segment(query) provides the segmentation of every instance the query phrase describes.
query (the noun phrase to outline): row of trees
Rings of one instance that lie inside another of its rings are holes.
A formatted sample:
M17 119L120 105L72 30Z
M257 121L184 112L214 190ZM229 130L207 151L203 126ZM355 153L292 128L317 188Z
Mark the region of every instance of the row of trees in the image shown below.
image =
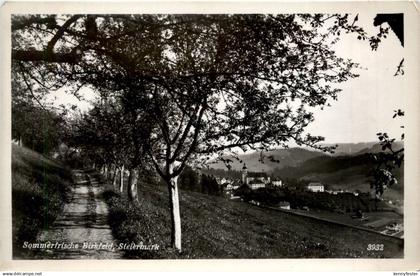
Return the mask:
M75 118L71 124L73 128L71 132L73 136L69 142L69 146L78 148L83 154L83 159L90 165L96 168L100 168L107 180L110 180L117 189L123 192L124 188L124 176L127 171L128 174L127 195L131 202L138 202L137 184L140 174L143 174L150 170L142 149L142 136L146 132L134 127L141 124L142 117L136 115L130 107L125 105L123 99L117 98L103 97L100 101L95 103L92 109L79 117Z
M204 174L200 174L193 170L191 167L187 166L183 171L180 176L178 180L179 184L181 190L187 190L192 191L199 192L212 195L222 195L223 189L217 182L216 178L212 175L203 173Z
M284 188L273 187L261 188L257 190L252 190L244 184L236 192L236 194L248 202L253 200L268 206L278 207L279 203L284 201L289 202L292 208L298 208L307 207L319 210L324 210L338 212L353 212L359 210L364 212L368 211L377 210L375 201L371 199L369 193L361 193L357 196L351 193L340 193L335 195L327 193L315 193L310 191L290 189L290 187Z
M138 200L137 191L138 170L152 168L167 185L171 211L172 245L181 251L181 225L177 179L187 165L208 159L229 150L234 152L283 146L292 140L297 144L323 149L315 144L323 139L305 133L305 127L314 120L309 108L327 105L341 91L334 85L358 76L353 71L358 65L337 55L330 47L338 41L340 32L355 32L363 39L367 38L366 33L345 15L308 14L246 15L77 15L17 15L12 17L12 56L14 72L22 80L20 84L33 96L66 86L77 97L82 86L89 86L99 93L100 99L89 113L77 119L73 127L72 147L77 147L87 159L113 173L124 168L130 170L129 197L134 202Z

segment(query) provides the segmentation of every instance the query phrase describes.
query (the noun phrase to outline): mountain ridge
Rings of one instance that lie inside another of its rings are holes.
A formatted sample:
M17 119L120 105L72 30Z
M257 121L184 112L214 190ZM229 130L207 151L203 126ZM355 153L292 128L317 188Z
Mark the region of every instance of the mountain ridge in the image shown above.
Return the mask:
M337 145L337 147L333 153L326 153L315 149L303 147L281 148L269 151L255 152L240 154L235 157L228 155L223 156L224 160L229 160L226 165L221 161L217 161L213 163L209 163L209 168L228 170L235 170L240 171L245 164L248 170L253 171L258 171L271 172L277 169L281 169L285 167L295 167L312 158L323 156L331 156L335 157L342 156L354 156L369 153L376 153L382 150L379 142L361 142L357 143L329 143L319 144L322 146L332 146ZM403 147L403 142L397 140L394 144L394 148L398 150Z
M237 170L242 170L243 165L246 165L247 169L251 171L261 171L270 172L277 168L282 168L286 166L295 166L306 160L319 156L325 155L325 153L318 151L313 151L303 148L294 147L296 148L276 149L271 151L255 152L243 154L239 154L237 158L230 155L223 156L224 160L229 159L228 165L230 169L221 161L217 161L214 163L209 164L209 167L214 169Z

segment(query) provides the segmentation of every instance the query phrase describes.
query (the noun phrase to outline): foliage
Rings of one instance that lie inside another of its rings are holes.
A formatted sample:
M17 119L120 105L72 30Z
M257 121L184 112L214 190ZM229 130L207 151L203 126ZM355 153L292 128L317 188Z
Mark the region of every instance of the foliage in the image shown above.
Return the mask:
M354 194L350 193L340 193L336 194L322 193L316 193L307 191L303 191L291 190L285 189L285 200L289 202L293 208L301 208L305 206L314 209L332 211L355 212L353 211L360 210L367 212L373 210L374 202L370 198L369 193L360 194L359 196L355 196Z
M220 195L222 192L221 186L218 184L214 176L203 174L201 177L200 183L201 187L201 192L204 193L211 195Z
M31 149L46 155L57 149L66 131L66 122L64 118L65 113L60 114L55 110L38 105L35 100L28 96L24 88L17 82L12 81L12 138Z
M217 183L216 179L213 175L204 173L200 175L194 171L191 167L187 166L183 171L180 176L178 180L179 186L182 190L186 190L190 191L199 192L211 195L219 195L223 192L221 186Z
M285 199L285 195L283 191L281 189L274 187L261 188L256 190L252 190L246 185L242 185L235 193L235 195L241 196L244 200L248 202L253 200L264 204L270 206L274 206Z
M371 158L370 154L364 154L349 156L322 156L313 158L306 161L302 163L298 166L288 167L290 166L279 169L275 169L272 174L281 178L293 178L298 179L307 175L317 173L319 174L324 173L331 173L361 165L367 168L363 171L367 172L375 164Z
M280 202L284 201L289 202L292 208L301 208L305 206L314 209L330 211L337 211L352 212L357 210L370 211L374 209L375 203L370 197L369 193L361 193L357 196L351 193L340 193L336 194L322 193L316 193L307 191L304 185L299 185L295 182L289 180L286 188L272 187L261 188L256 190L252 190L246 185L241 186L234 194L242 197L245 202L256 201L266 206L270 206L277 207ZM381 205L380 209L386 209L386 206Z
M153 101L157 101L161 107L151 111L161 119L166 109L164 105L170 104L172 112L166 123L171 122L170 117L184 115L193 119L190 123L197 124L200 117L200 143L188 143L190 147L200 145L198 152L208 152L233 146L267 146L273 143L280 144L291 138L303 143L313 144L314 140L298 136L301 129L313 119L310 112L304 110L303 106L295 108L287 103L297 101L303 105L324 105L329 97L334 98L339 90L331 87L328 83L341 82L355 76L350 71L354 64L338 57L327 47L330 32L323 33L320 28L327 16L290 15L180 16L110 16L98 15L93 17L96 31L93 36L87 27L88 20L92 24L92 16L67 17L66 34L51 43L63 43L62 47L69 47L64 40L77 41L83 55L80 62L71 67L60 64L45 68L49 73L60 73L61 78L71 79L70 73L77 77L77 81L88 82L98 88L109 83L114 88L142 91L153 96ZM26 30L32 35L24 38L21 34L24 22L39 24L38 18L20 16L15 18L13 23L20 26L14 33L15 45L22 48L33 39L58 26L52 24ZM227 106L225 113L214 109L221 100L222 96ZM193 129L188 128L187 138L193 138ZM121 54L123 49L132 51L133 55ZM296 121L295 125L283 124L289 119ZM83 74L88 69L95 70L96 74ZM175 112L177 104L182 108ZM204 102L195 102L199 97ZM272 140L276 132L280 135ZM281 135L290 132L294 135ZM104 68L103 62L110 66ZM53 48L58 45L48 44ZM336 15L331 18L342 18ZM223 145L217 148L215 144Z
M375 191L376 197L381 198L383 194L390 186L398 184L396 176L396 171L403 165L404 157L404 148L395 149L396 138L390 138L387 133L377 133L377 134L382 150L383 151L372 155L371 157L374 161L376 166L373 170L369 172L371 189L372 187ZM400 109L395 111L393 118L401 117L404 116L404 112ZM401 135L401 140L404 140L404 134Z
M57 149L61 140L63 127L65 127L65 123L63 119L53 112L35 106L31 106L23 103L20 105L13 105L12 114L12 138L18 140L24 145L33 150L43 154L48 155L53 151Z
M229 170L219 169L210 168L206 169L202 169L202 172L209 175L212 175L219 178L225 178L229 179L240 180L242 176L242 172L237 170Z
M301 191L305 191L307 190L307 186L310 182L310 181L303 179L294 178L290 177L285 177L283 182L285 186L286 185L288 189L293 190ZM297 177L297 175L294 176Z
M186 166L186 167L180 175L178 181L180 189L184 190L195 191L197 192L201 191L200 186L200 181L199 176L190 166Z

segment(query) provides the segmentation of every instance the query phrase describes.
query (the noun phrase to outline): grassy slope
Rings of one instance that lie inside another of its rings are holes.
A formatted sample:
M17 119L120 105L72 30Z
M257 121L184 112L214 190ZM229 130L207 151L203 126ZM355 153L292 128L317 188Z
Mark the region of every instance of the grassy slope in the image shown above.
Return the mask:
M24 241L33 242L41 229L48 228L52 223L60 211L63 204L67 197L71 181L71 174L65 167L31 150L13 145L12 152L12 222L13 244L13 254L14 258L24 257L19 249Z
M110 206L110 221L115 235L120 241L131 242L158 243L162 249L156 252L129 251L127 257L138 258L283 258L312 257L392 257L402 252L402 242L372 233L300 217L272 210L264 209L241 202L234 202L220 197L210 196L194 192L180 190L180 194L183 237L183 253L177 254L169 250L170 234L170 221L166 187L158 185L143 184L139 188L141 203L137 208L130 207L124 198L112 192L106 192L105 196ZM366 251L367 245L373 243L383 243L386 251L380 252Z

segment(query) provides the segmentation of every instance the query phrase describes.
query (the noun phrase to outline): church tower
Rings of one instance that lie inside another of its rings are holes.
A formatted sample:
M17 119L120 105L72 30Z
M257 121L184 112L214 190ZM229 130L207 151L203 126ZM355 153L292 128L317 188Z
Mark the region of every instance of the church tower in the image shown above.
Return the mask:
M245 162L244 165L242 169L242 183L244 184L248 184L246 183L247 173L247 168Z

